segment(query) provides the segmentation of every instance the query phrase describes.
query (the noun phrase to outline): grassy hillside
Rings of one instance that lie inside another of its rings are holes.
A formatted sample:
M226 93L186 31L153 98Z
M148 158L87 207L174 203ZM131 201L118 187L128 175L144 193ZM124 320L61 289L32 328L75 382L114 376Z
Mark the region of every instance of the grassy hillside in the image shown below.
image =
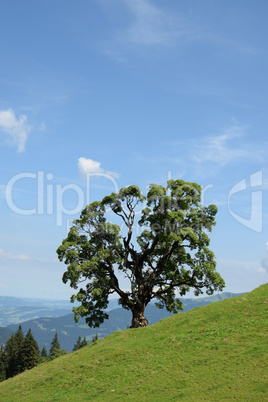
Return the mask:
M94 400L98 401L129 400L161 401L165 400L210 401L221 400L262 401L267 398L267 335L267 321L268 285L266 284L248 294L197 308L186 313L173 316L146 328L126 330L122 332L117 332L78 351L41 365L12 379L0 383L0 401L27 401Z

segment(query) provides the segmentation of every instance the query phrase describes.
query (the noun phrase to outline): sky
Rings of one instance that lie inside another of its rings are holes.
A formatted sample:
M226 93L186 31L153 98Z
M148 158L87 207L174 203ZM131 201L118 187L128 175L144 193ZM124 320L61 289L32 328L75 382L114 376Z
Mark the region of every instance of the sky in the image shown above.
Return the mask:
M56 250L66 236L73 220L77 217L84 206L130 184L137 184L145 195L151 183L164 185L169 178L199 183L203 189L202 201L204 205L214 204L218 206L217 223L211 235L210 247L216 256L217 268L226 283L225 292L248 292L268 281L268 213L267 209L268 191L268 112L268 69L267 26L268 4L266 0L187 0L79 0L75 2L68 0L1 0L0 20L0 203L1 219L0 242L0 294L21 297L67 299L74 291L61 279L66 266L58 261Z

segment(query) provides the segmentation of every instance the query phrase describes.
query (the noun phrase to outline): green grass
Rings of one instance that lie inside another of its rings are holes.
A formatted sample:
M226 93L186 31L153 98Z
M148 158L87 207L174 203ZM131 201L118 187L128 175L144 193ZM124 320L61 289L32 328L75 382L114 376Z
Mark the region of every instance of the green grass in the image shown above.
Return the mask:
M146 328L128 330L121 332L117 332L78 351L41 365L12 379L0 383L0 401L60 401L64 400L77 401L89 400L100 401L162 401L166 400L207 401L261 401L268 400L267 389L267 321L268 285L266 284L247 294L195 309L191 311L168 318Z

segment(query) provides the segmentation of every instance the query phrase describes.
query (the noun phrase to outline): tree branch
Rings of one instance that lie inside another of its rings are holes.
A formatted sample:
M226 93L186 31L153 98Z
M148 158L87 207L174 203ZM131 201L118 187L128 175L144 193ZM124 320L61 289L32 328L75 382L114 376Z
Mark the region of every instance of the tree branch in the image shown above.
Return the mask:
M110 276L111 281L111 285L112 287L116 292L124 301L127 305L129 300L128 296L125 292L121 290L119 284L118 279L114 273L114 270L112 265L110 262L110 264L106 266L106 268Z

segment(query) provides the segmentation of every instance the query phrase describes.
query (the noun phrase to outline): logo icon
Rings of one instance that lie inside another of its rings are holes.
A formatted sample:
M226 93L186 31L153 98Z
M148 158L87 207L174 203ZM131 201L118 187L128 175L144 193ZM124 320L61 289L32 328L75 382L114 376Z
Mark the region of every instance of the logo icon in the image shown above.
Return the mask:
M263 185L263 173L261 169L253 174L250 175L250 186L248 186L245 178L243 179L233 186L228 195L228 208L231 215L233 218L244 226L256 232L261 232L263 223L262 215L263 207L263 198L261 189L255 191L251 191L250 219L245 218L232 211L231 206L231 199L233 195L246 190L250 189L254 189Z

